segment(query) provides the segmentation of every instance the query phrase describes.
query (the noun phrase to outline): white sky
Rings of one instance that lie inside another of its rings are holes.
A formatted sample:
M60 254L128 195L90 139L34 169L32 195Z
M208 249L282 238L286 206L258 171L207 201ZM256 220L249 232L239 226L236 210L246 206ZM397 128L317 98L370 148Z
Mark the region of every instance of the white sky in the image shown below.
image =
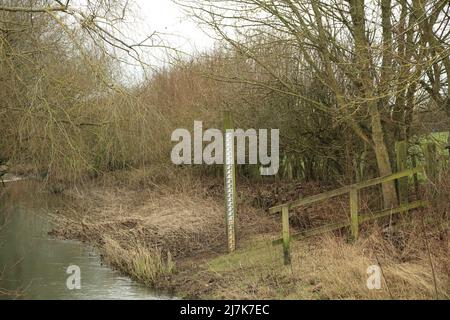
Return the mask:
M203 51L212 48L214 42L191 18L186 16L181 7L176 4L171 0L135 0L141 9L138 13L146 26L148 26L149 30L154 30L167 35L163 37L172 46L178 49L189 53L193 53L197 51Z
M169 65L168 61L173 62L174 57L178 58L181 57L185 59L197 53L206 51L214 47L214 40L206 34L205 30L198 26L196 22L184 12L182 8L171 0L134 0L132 10L129 14L127 20L128 31L125 31L129 36L132 41L136 43L141 41L154 32L158 33L166 46L176 49L177 51L164 49L150 48L145 48L145 55L140 57L147 63L157 68ZM126 65L124 71L125 81L134 83L142 80L143 70L139 65Z

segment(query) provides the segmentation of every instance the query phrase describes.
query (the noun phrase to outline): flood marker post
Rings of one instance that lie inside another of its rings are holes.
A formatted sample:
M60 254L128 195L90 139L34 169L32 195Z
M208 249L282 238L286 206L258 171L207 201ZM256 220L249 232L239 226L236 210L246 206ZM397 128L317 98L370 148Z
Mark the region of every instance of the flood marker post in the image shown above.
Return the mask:
M225 196L226 220L227 230L228 250L230 253L235 251L236 247L236 175L234 148L234 133L233 122L231 114L229 111L224 111L224 134L225 138L224 149L224 178Z

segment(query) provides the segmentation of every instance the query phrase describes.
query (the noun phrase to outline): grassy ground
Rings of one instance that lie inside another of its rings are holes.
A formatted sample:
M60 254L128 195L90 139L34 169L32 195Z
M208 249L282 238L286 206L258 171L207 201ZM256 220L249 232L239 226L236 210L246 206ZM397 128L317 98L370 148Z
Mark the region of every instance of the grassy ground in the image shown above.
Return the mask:
M232 255L219 257L206 263L207 269L220 275L227 274L234 274L229 278L234 279L232 286L224 286L215 293L220 297L227 298L238 298L317 299L404 299L449 298L448 277L443 269L438 268L435 288L433 277L430 266L425 256L416 259L403 262L389 257L377 258L370 243L374 243L377 236L373 235L354 244L349 244L341 238L326 236L301 242L295 242L293 246L292 266L283 266L281 259L282 255L280 247L274 248L267 244L256 245L252 244ZM367 270L370 265L383 265L384 278L380 290L369 290L366 285L368 277Z
M379 222L363 226L361 238L355 243L348 243L345 230L322 236L294 242L292 246L292 266L283 266L281 247L272 245L271 241L280 236L280 218L268 216L265 209L277 202L287 200L285 194L292 198L318 193L328 187L312 184L248 183L244 181L239 182L238 250L232 254L226 254L225 222L223 216L223 188L221 179L201 179L187 171L157 168L118 173L103 178L81 189L74 188L65 192L73 200L68 202L67 210L56 215L58 226L53 232L55 236L81 240L95 244L102 252L105 260L128 275L148 285L181 297L243 299L444 299L450 298L449 238L443 225L447 223L448 197L440 202L441 206L401 218L399 227L388 232ZM345 215L347 199L337 199L330 203L300 211L292 219L293 231L318 225ZM381 265L384 275L381 290L369 290L366 285L367 268L372 265Z

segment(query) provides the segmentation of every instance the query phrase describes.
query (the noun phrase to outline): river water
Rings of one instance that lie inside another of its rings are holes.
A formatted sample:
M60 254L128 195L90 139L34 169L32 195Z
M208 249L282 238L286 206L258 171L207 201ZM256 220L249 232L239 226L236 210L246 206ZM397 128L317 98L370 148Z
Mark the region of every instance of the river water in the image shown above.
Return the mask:
M63 202L62 196L44 193L36 182L22 181L7 183L6 189L0 191L4 193L0 198L0 299L140 299L166 299L166 296L157 294L146 287L139 284L102 264L99 254L92 248L82 243L75 241L64 241L51 238L47 233L52 229L48 213ZM74 273L67 273L69 266L78 266L81 289L73 289L73 286L67 285L67 279L72 276L68 284L79 283L73 281Z

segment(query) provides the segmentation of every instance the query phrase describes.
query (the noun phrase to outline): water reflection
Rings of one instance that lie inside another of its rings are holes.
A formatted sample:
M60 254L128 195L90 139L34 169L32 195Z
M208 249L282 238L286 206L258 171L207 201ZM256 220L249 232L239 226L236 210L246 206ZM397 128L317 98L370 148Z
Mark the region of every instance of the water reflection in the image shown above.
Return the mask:
M51 227L46 215L50 208L60 205L62 200L60 196L40 192L36 183L25 181L10 183L0 200L0 299L160 299L166 297L157 295L147 288L134 282L105 266L101 265L100 256L91 248L78 242L51 239L47 234ZM81 290L69 290L66 285L66 280L70 275L65 272L70 265L76 265L80 267L81 273Z

